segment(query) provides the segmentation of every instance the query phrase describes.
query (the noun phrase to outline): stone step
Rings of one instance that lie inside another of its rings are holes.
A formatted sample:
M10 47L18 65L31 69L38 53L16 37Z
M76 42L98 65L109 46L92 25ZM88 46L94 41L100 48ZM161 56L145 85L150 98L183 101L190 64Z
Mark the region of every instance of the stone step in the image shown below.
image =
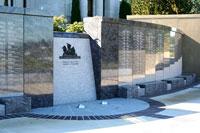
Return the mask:
M30 112L31 110L31 98L26 96L14 96L12 97L8 97L0 98L0 104L5 105L5 113L6 115L10 114L21 113Z
M0 116L4 116L5 114L5 105L1 104L0 105Z

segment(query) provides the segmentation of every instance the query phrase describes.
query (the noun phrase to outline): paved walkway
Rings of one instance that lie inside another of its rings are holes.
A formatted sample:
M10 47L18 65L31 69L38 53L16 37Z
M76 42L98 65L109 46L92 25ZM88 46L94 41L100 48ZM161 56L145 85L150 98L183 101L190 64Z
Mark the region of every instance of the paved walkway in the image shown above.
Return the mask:
M89 120L82 121L74 120L69 121L67 120L52 120L48 119L28 118L27 117L4 120L0 121L0 133L62 133L73 132L88 133L93 132L97 133L108 132L124 132L147 133L169 133L173 132L190 133L188 132L195 133L199 133L200 129L199 122L200 124L200 85L192 88L171 94L166 95L152 98L153 99L164 103L167 105L164 107L160 107L165 109L165 110L149 115L142 115L134 117L125 117L121 119L105 120L101 120L97 121ZM165 117L159 117L161 116L167 116Z
M137 112L149 108L149 104L147 102L140 100L136 99L132 99L114 98L116 99L111 99L103 101L100 100L88 102L83 102L70 104L62 105L58 105L53 107L45 108L34 109L32 112L32 113L37 114L52 115L69 116L95 116L116 115L134 112ZM83 109L78 108L79 104L80 105L84 105L86 107ZM102 102L107 103L106 105L102 104Z

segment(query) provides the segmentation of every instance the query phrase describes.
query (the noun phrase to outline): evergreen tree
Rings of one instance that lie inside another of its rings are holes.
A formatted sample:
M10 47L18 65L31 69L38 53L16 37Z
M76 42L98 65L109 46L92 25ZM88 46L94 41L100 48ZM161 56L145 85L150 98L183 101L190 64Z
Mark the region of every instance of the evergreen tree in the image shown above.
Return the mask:
M122 0L120 4L120 8L119 17L125 19L126 19L127 14L128 15L131 15L131 5L127 2L124 0Z
M72 0L72 5L71 18L71 23L73 23L77 21L78 22L82 21L81 20L80 6L80 1L78 0Z

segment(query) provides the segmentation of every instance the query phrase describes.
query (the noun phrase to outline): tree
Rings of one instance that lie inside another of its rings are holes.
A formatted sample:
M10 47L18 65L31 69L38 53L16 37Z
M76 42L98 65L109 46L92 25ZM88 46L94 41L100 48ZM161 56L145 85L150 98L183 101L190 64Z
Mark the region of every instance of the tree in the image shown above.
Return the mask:
M126 19L127 14L128 15L131 15L131 6L127 1L123 0L122 0L120 4L120 8L119 17L125 19Z
M193 0L132 0L132 13L135 14L143 15L154 14L186 14L191 13L192 10L194 5Z
M78 0L74 0L72 1L72 5L71 18L71 23L73 23L77 21L78 22L82 21L81 20L80 6L80 1Z
M139 15L149 15L150 13L150 0L132 0L131 9L132 7L132 14Z
M200 0L193 0L193 7L191 13L198 14L200 14Z

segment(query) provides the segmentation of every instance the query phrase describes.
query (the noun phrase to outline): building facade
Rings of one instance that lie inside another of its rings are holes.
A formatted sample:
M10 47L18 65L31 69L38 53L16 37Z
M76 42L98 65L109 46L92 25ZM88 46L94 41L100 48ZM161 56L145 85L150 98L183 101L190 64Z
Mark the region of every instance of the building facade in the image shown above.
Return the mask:
M42 10L54 16L58 16L63 15L67 17L68 18L70 18L71 14L72 2L72 0L29 0L0 0L0 5L8 6L21 7L25 6L26 7L36 11L38 10ZM115 18L118 18L119 14L119 12L120 0L80 0L80 4L81 16L83 18L89 16L103 16Z

